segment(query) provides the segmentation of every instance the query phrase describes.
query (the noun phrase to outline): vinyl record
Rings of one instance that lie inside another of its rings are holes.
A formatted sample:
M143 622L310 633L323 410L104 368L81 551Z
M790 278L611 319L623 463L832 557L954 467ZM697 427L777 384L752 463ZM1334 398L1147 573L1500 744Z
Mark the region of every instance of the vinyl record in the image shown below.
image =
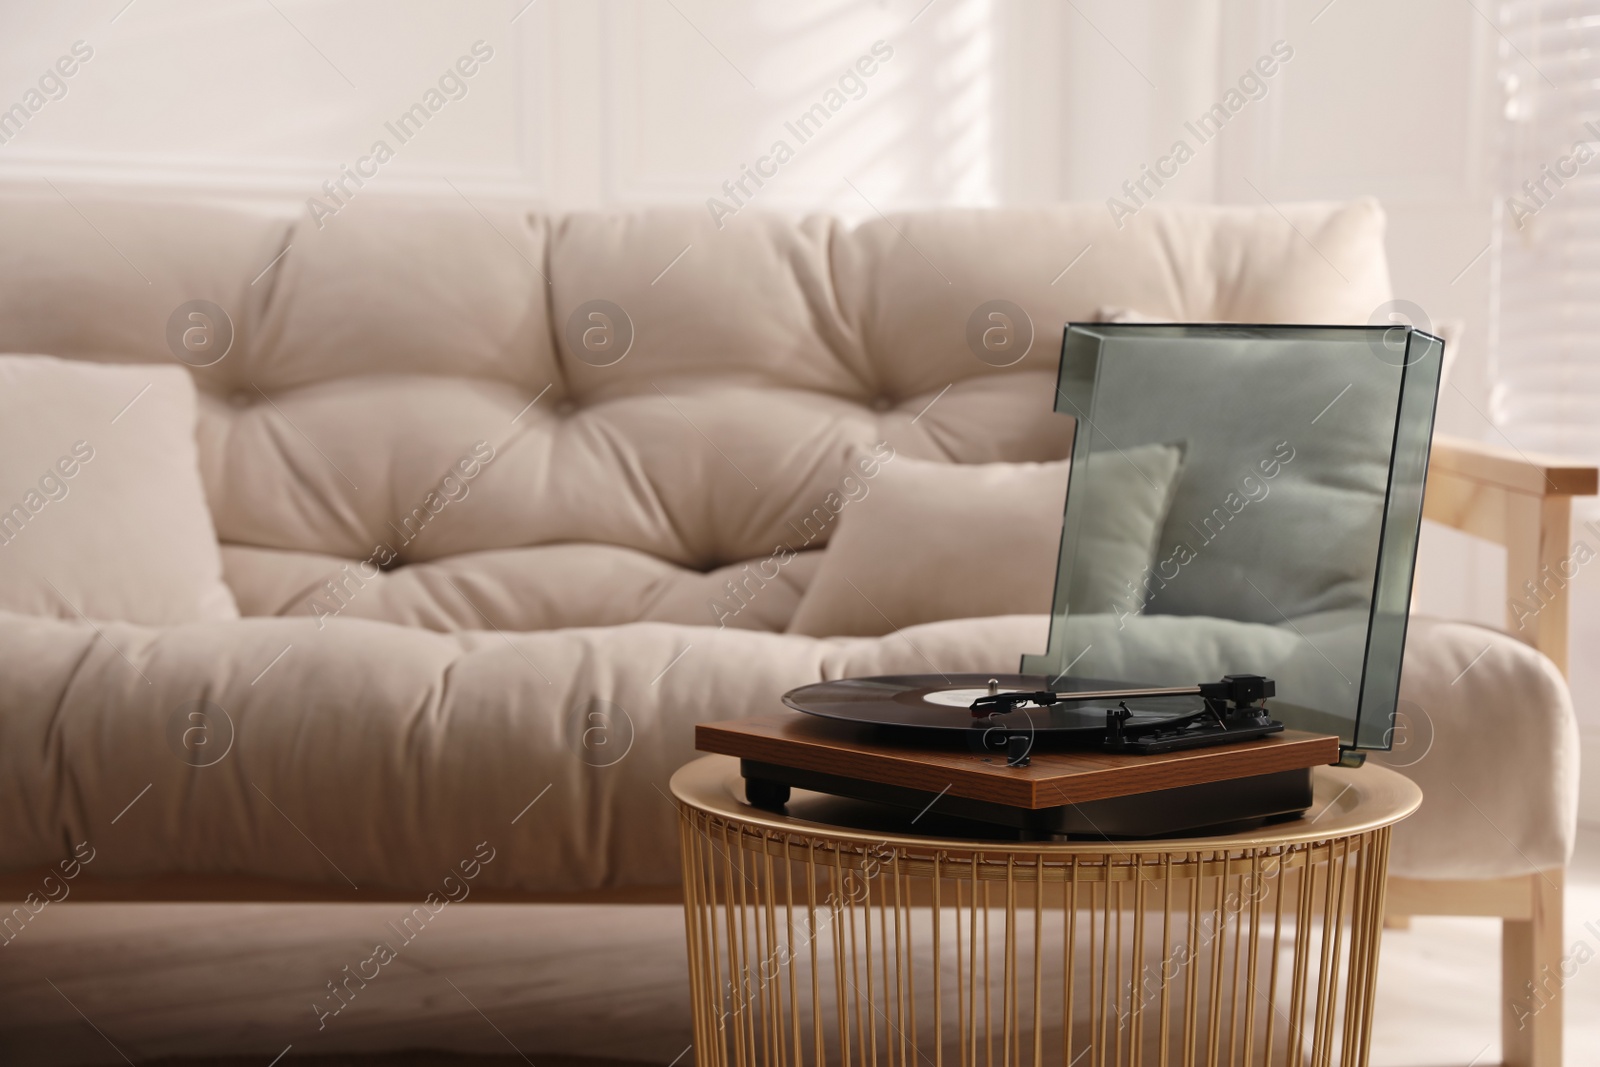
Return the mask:
M988 681L997 680L1000 692L1031 692L1054 688L1055 693L1082 692L1131 687L1130 683L1093 679L1051 679L1041 676L1010 674L953 674L868 677L816 683L791 690L782 697L785 704L794 710L826 718L881 726L967 732L998 726L1014 731L1093 741L1105 732L1107 702L1057 704L1049 707L1028 706L987 719L973 717L970 706L975 699L989 694ZM1133 714L1130 725L1152 725L1189 715L1201 709L1198 696L1160 696L1128 699L1126 703Z

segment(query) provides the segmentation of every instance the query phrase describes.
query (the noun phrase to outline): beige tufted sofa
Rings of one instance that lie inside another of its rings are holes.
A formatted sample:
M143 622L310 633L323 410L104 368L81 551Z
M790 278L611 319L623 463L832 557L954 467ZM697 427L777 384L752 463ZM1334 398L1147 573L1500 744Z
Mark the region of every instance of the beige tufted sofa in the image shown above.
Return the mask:
M0 868L23 873L63 859L69 842L95 842L94 876L122 895L248 895L425 893L481 840L498 849L479 884L520 898L625 893L676 881L676 836L665 781L691 755L693 723L772 709L785 689L826 676L1008 668L1045 645L1045 619L1020 616L946 621L879 638L819 639L783 633L828 538L796 532L837 484L850 449L886 439L900 455L966 463L1063 457L1069 431L1050 406L1061 324L1116 306L1175 320L1362 323L1390 296L1380 209L1371 201L1255 209L1149 206L1119 231L1099 205L914 214L850 225L742 212L719 229L698 209L559 215L457 199L397 201L370 194L322 225L269 207L43 194L0 198L0 350L115 362L171 363L166 320L185 301L208 299L228 312L234 335L226 358L192 373L202 395L198 434L203 480L241 620L159 628L0 614ZM1415 879L1508 879L1565 866L1573 838L1577 741L1561 674L1528 645L1471 626L1416 619L1407 655L1406 694L1437 726L1433 754L1413 769L1429 800L1395 835L1394 873ZM173 708L201 696L225 708L237 732L228 758L201 769L176 758L163 737ZM967 345L967 317L995 297L1021 305L1037 333L1027 357L992 367ZM771 581L746 570L781 545L798 553ZM1448 684L1488 643L1495 663L1458 688ZM1453 783L1467 783L1496 826L1474 824ZM1525 728L1488 735L1515 705Z

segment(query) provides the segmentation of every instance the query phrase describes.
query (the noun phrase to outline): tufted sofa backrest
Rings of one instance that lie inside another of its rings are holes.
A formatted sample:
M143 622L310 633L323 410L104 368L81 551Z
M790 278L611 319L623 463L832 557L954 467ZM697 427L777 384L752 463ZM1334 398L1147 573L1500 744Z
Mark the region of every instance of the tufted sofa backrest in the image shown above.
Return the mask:
M851 449L886 439L903 455L960 462L1055 459L1066 454L1070 429L1050 409L1062 325L1112 305L1176 320L1361 323L1389 296L1381 211L1373 201L1251 209L1149 205L1119 230L1101 205L907 213L858 224L743 212L718 227L701 208L558 215L458 198L395 200L372 194L318 224L301 213L228 204L97 196L67 190L0 197L0 350L104 361L172 363L196 300L220 306L232 326L227 355L192 372L202 394L199 433L203 480L243 611L308 611L299 601L340 561L406 565L474 555L502 583L514 572L540 607L497 602L486 584L474 601L470 569L389 602L368 596L372 613L422 625L570 626L648 616L711 622L704 594L781 544L800 550L823 546L828 530L803 524L838 482ZM1033 342L1019 361L980 343L989 301L1009 301ZM777 599L740 623L781 629L785 609Z

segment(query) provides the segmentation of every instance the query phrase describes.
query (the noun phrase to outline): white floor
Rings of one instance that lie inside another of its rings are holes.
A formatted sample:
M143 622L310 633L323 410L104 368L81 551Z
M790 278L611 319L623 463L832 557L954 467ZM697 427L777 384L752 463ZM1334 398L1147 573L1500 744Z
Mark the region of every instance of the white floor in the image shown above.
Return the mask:
M1372 1067L1478 1067L1499 1062L1499 928L1493 919L1416 919L1409 931L1386 931L1380 958L1378 1005ZM1595 956L1565 984L1565 1063L1571 1067L1600 1065L1600 898L1600 829L1581 830L1577 855L1568 880L1565 929L1569 955L1576 959Z
M555 926L513 906L465 905L447 912L341 1015L319 1029L313 1003L344 965L367 955L393 906L90 905L46 909L24 934L0 950L0 1064L8 1066L141 1063L172 1055L242 1055L233 1064L267 1064L292 1045L279 1067L290 1067L303 1055L416 1048L495 1054L550 1067L550 1055L667 1064L684 1052L690 1040L681 958L671 951L641 952L641 946L681 944L678 908L572 908ZM1418 919L1409 931L1388 931L1382 951L1373 1067L1481 1067L1498 1062L1498 927L1492 920ZM1575 952L1583 941L1600 961L1600 830L1583 833L1567 896L1567 943ZM1600 1065L1600 962L1580 967L1565 987L1568 1066Z

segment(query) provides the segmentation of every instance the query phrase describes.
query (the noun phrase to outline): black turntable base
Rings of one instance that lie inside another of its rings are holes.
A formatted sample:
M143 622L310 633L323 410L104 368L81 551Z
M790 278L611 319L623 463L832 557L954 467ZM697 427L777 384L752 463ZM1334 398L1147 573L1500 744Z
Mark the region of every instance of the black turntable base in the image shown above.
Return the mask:
M900 730L791 712L696 726L697 750L739 757L749 799L758 806L780 810L792 787L1007 828L1026 838L1059 835L1105 838L1169 836L1299 816L1311 803L1310 768L1339 761L1338 737L1283 730L1266 736L1215 747L1148 754L1117 752L1041 742L1035 745L1026 766L1009 765L1006 753L970 744L971 731Z

